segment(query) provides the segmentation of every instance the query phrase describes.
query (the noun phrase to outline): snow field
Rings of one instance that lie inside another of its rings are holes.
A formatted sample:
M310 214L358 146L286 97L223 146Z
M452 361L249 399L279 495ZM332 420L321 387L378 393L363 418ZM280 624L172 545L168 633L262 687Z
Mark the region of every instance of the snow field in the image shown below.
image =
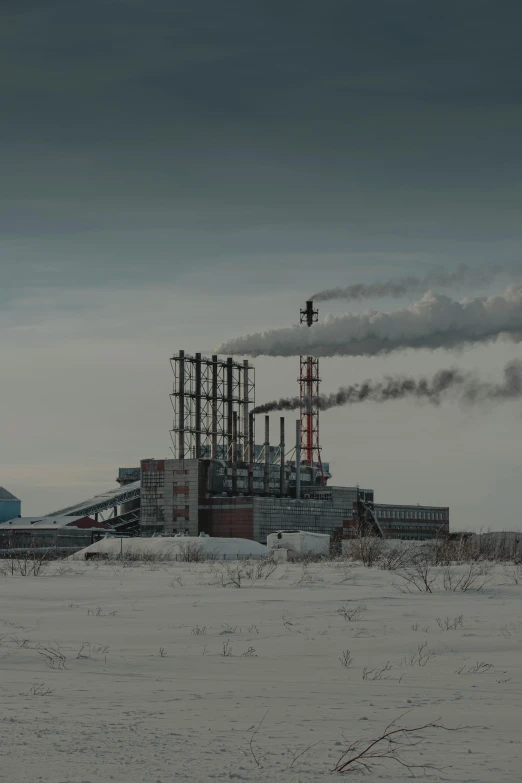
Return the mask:
M518 781L522 764L522 736L519 722L522 706L522 585L507 584L505 569L496 565L491 582L478 592L401 593L395 573L343 562L306 565L281 563L273 572L248 562L238 589L233 578L238 564L178 563L174 564L54 563L41 577L0 577L0 714L2 729L0 780L18 783L121 783L225 780L307 782L343 779L331 770L350 741L377 738L391 721L402 716L398 725L419 726L434 721L461 731L426 730L415 737L423 743L405 750L402 757L410 763L438 767L413 770L426 780L467 782ZM366 779L391 782L406 780L409 771L392 760L385 760Z

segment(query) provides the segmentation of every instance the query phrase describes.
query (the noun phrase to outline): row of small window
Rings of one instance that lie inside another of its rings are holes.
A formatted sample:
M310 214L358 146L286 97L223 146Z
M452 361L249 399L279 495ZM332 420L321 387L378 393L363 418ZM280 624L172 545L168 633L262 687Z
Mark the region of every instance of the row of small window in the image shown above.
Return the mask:
M443 521L446 519L444 511L428 511L414 510L410 511L385 509L377 509L377 517L384 519L407 519L416 520Z
M155 520L159 521L164 519L164 511L163 507L153 506L141 506L141 520Z
M145 488L146 487L155 487L164 486L164 477L166 475L162 472L157 472L153 473L147 472L142 474L141 481L141 486Z

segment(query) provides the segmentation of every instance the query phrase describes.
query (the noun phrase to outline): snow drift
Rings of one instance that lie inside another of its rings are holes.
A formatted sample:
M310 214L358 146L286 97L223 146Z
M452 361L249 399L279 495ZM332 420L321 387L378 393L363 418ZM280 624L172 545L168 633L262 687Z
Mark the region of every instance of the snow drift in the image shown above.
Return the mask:
M254 541L238 538L185 537L124 538L116 537L106 537L71 556L71 559L88 559L95 555L111 557L117 557L121 554L138 559L142 555L146 558L154 555L159 558L176 560L193 559L233 559L253 557L262 557L267 555L267 547Z

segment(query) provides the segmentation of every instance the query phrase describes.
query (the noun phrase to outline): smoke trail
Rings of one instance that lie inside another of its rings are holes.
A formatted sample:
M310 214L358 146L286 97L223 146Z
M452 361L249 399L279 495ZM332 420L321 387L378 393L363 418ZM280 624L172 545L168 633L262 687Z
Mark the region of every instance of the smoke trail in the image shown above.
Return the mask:
M421 293L432 287L439 287L446 288L462 283L478 286L485 285L491 282L499 275L506 272L513 274L522 271L516 267L502 266L498 265L488 270L475 270L462 263L455 272L447 273L434 273L421 277L410 276L386 281L367 284L356 284L344 287L326 289L315 294L310 298L317 302L338 299L353 301L359 301L372 298L382 298L387 297L398 298L409 293Z
M503 334L515 342L522 342L522 284L510 284L502 294L456 301L444 295L428 292L418 301L404 308L389 313L370 311L360 314L349 313L338 317L329 316L311 328L296 326L278 329L237 338L218 346L217 352L224 354L283 356L311 355L316 356L368 356L388 353L409 348L418 349L456 348L494 340Z
M337 392L327 395L321 395L310 400L301 401L299 397L290 397L267 403L256 408L253 413L268 413L272 411L292 411L311 404L322 411L335 407L366 402L383 403L391 400L410 399L424 400L437 406L444 398L451 398L467 405L478 404L484 402L500 402L522 398L522 362L517 359L505 365L503 382L497 384L481 379L475 373L460 371L457 367L439 371L430 379L425 377L417 378L405 376L388 376L382 381L366 381L362 383L340 388Z

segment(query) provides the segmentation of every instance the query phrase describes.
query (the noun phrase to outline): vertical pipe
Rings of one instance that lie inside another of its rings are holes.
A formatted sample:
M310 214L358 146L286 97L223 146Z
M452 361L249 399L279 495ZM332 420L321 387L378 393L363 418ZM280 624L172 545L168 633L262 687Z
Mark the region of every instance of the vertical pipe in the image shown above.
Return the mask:
M265 417L265 430L264 453L264 475L263 490L265 494L269 494L269 449L270 445L269 440L269 422L270 420L268 414Z
M238 414L235 410L233 413L232 426L232 491L235 495L237 492L237 487L238 447Z
M230 454L232 443L233 410L233 359L228 356L226 368L227 372L226 377L226 406L227 428L227 444L228 450L227 459L230 459Z
M253 496L253 477L254 455L254 414L250 412L249 417L249 431L248 466L248 494Z
M285 497L285 421L284 417L280 417L280 485L280 497Z
M300 420L296 420L296 455L295 459L296 463L296 499L300 501L301 495L301 424Z
M179 375L178 384L179 400L178 423L178 459L182 460L185 456L184 432L185 404L185 355L183 350L179 350Z
M211 456L213 459L217 459L218 426L218 359L217 355L212 355L212 384L211 415Z
M248 360L243 360L243 411L242 409L243 416L243 461L247 463L248 457L249 435L249 365Z
M202 390L201 381L201 353L196 353L195 356L195 432L195 458L198 459L201 457L201 401Z
M313 358L309 355L306 360L306 391L307 401L306 424L306 458L312 466L314 463L314 418L312 404L312 400L314 391L313 382Z

